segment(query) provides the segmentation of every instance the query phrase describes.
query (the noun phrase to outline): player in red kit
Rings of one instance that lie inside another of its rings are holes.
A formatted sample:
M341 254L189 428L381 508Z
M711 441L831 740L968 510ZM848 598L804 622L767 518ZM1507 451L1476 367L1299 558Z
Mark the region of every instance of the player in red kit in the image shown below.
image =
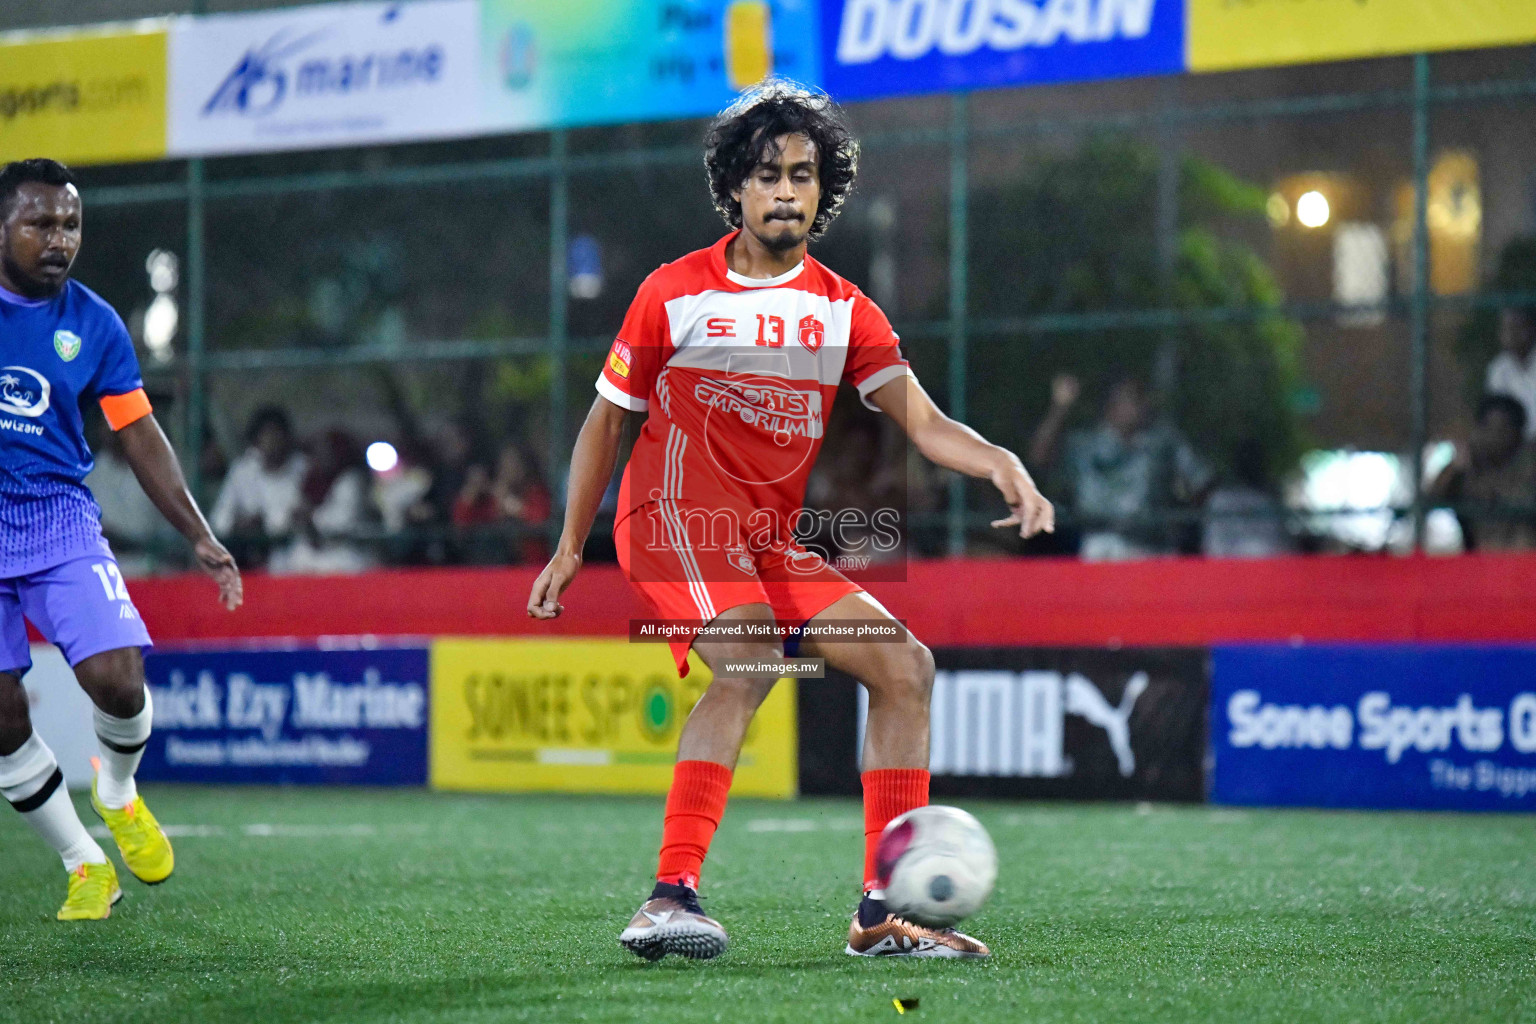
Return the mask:
M996 526L1017 527L1025 537L1054 528L1053 511L1017 457L940 412L912 375L885 315L858 289L807 255L807 243L825 232L854 184L859 147L830 98L784 82L768 82L722 113L708 131L706 163L714 204L735 231L711 246L658 269L641 285L597 382L598 393L573 450L564 530L557 552L530 591L528 614L542 619L557 617L615 462L626 413L648 414L623 476L614 531L621 567L660 619L686 621L691 632L671 642L680 674L686 674L690 645L714 675L682 730L665 816L656 887L619 939L640 957L714 957L727 947L727 934L698 904L699 873L721 817L746 729L776 680L727 668L729 662L782 660L777 627L806 627L798 651L856 677L868 690L868 716L862 762L866 842L864 896L851 922L846 951L855 955L986 957L987 946L953 930L927 929L887 913L876 877L875 844L889 820L928 801L929 710L934 668L929 650L898 625L899 643L868 643L814 637L817 622L893 624L884 607L796 540L793 528L837 387L847 382L866 404L894 418L925 457L949 469L993 482L1012 513Z

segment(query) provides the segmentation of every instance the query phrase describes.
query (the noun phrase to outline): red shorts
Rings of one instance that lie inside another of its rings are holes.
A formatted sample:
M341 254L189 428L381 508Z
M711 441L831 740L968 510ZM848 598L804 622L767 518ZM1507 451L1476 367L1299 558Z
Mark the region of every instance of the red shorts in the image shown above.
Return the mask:
M686 504L670 499L645 503L614 525L618 560L628 579L660 619L688 621L703 626L729 608L756 603L769 604L779 624L798 627L848 594L863 590L824 561L792 543L764 551L748 546L745 532L723 517L712 521ZM687 656L697 630L669 642L681 677L688 674Z

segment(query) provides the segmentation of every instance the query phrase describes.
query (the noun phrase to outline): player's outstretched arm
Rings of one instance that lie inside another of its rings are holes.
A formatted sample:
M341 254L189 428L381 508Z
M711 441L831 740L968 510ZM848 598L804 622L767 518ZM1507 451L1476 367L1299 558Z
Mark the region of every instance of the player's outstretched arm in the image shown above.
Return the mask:
M564 527L555 554L535 582L529 595L527 613L533 618L552 619L564 611L559 599L579 571L583 548L614 469L627 410L600 396L595 399L576 441L570 466Z
M218 583L221 603L232 612L243 602L243 584L234 559L214 535L186 484L180 465L168 440L152 414L147 414L117 430L123 452L143 490L160 512L191 544L200 567Z
M1041 494L1017 455L987 441L971 428L950 418L939 410L913 375L903 375L873 391L868 398L902 427L922 455L936 464L973 477L989 479L1000 491L1010 510L1011 516L991 522L994 527L1018 527L1021 537L1027 538L1041 532L1054 532L1054 508Z

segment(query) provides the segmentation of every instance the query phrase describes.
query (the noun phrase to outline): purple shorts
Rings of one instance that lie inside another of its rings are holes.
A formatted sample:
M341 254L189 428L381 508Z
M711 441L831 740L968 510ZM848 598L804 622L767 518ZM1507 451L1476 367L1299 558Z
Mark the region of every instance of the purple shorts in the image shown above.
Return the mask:
M93 655L120 648L153 646L146 628L131 600L115 559L104 542L102 552L81 556L29 575L0 580L0 670L22 674L32 666L25 620L29 620L45 638L59 647L72 667Z

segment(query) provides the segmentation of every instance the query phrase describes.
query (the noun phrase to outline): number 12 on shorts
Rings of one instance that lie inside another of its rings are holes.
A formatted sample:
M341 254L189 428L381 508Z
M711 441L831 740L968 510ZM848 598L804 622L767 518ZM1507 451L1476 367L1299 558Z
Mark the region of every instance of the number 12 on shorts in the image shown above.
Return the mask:
M109 601L129 601L129 594L119 569L117 565L111 562L91 564L91 569L97 576Z

